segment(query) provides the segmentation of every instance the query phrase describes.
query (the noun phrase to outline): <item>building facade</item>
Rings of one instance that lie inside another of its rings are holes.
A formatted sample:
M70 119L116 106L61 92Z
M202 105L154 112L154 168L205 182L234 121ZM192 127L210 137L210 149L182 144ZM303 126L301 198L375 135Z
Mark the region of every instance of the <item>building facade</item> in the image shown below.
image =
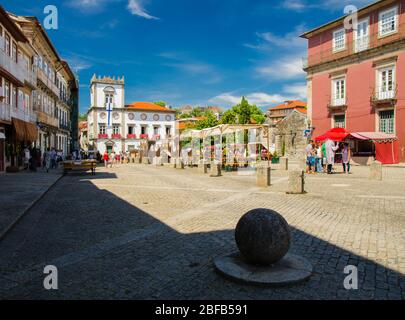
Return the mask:
M307 111L306 107L306 103L302 101L295 100L293 101L286 101L282 104L268 109L267 116L268 119L270 124L276 124L285 118L291 113L295 110L305 115L306 115Z
M314 136L322 134L333 127L343 127L352 132L383 132L389 134L395 134L399 139L399 157L401 162L405 162L405 7L405 0L381 0L359 10L357 23L354 28L344 29L344 17L307 32L301 36L308 39L308 56L304 63L304 68L307 73L308 113L314 128ZM356 143L355 153L366 155L373 152L371 143Z
M173 138L175 134L175 111L171 109L146 102L136 102L125 106L125 83L124 78L98 77L95 74L91 80L90 91L91 106L88 111L87 116L89 143L89 149L93 148L101 153L106 151L125 152L141 148L141 144L146 142L150 145L154 145L159 148L164 143Z
M33 94L33 107L37 117L37 125L39 129L38 138L36 142L42 153L49 148L54 148L62 151L65 155L71 152L75 141L77 145L78 137L77 124L73 125L76 131L72 135L72 120L77 122L78 104L77 106L78 83L76 78L66 61L62 60L41 24L35 17L26 17L9 14L14 21L20 28L36 52L33 62L37 74L36 79L36 88Z
M36 120L36 115L33 110L33 93L36 87L36 72L34 63L35 51L24 34L14 22L6 11L0 5L0 173L9 168L14 171L16 171L23 166L23 151L24 147L29 145L36 140L37 135Z

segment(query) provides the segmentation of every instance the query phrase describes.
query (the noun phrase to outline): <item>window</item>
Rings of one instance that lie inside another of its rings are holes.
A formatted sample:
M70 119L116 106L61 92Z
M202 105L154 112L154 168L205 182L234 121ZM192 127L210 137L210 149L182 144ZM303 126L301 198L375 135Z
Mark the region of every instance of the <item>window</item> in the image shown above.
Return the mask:
M6 54L10 56L10 36L7 34L5 34L5 50Z
M334 119L334 127L337 128L345 128L346 126L346 119L345 115L335 115L333 119Z
M341 28L343 29L338 30L333 33L333 51L335 52L340 51L345 49L346 40L345 39L345 29Z
M397 7L381 12L379 16L379 35L382 36L388 35L396 32L397 30L398 11Z
M18 61L17 49L17 45L13 40L13 54L12 58L15 63L19 62Z
M16 109L18 106L18 99L17 90L15 86L13 86L13 91L12 89L13 94L12 99L12 107L13 105Z
M113 101L114 95L109 93L106 93L105 96L105 103L106 105L111 104L113 104Z
M5 100L7 104L10 104L10 82L6 80L5 81Z
M171 126L166 126L166 136L170 136L171 134Z
M99 134L103 134L102 135L106 134L106 125L104 124L99 124Z
M115 124L113 126L113 134L115 135L120 134L120 126Z
M358 29L354 30L355 52L357 52L367 50L369 46L369 18L368 18L361 21L357 24L357 28Z
M395 119L394 110L387 110L383 111L379 111L379 131L382 132L389 134L393 134L395 131Z
M159 135L159 127L158 126L154 126L154 130L153 128L154 132L154 135Z
M145 135L147 130L146 126L141 126L141 132L142 136L144 133Z
M333 80L333 98L332 102L333 106L341 106L346 104L346 93L345 78L341 78Z
M378 79L377 98L380 100L391 99L395 97L396 88L395 79L395 66L391 66L378 70Z
M128 134L130 135L134 134L134 127L132 126L128 126Z

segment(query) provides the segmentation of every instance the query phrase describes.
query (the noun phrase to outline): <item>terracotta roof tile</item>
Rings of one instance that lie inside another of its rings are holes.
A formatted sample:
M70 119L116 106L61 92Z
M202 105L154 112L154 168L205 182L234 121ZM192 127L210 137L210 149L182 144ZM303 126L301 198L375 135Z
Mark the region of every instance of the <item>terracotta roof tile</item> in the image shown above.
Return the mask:
M133 110L151 111L164 112L168 112L175 113L176 111L165 107L159 106L153 103L145 102L134 102L126 106L126 108Z
M296 100L292 100L294 101L286 101L286 103L281 104L277 106L270 108L269 111L276 110L290 109L299 108L306 108L307 104L307 103L302 101Z

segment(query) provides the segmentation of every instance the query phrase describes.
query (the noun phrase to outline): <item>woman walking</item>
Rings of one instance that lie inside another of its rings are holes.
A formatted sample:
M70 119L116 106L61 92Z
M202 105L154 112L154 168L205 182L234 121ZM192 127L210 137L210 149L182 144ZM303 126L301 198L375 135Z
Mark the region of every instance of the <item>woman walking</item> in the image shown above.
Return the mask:
M107 151L105 151L103 155L103 157L105 168L107 168L109 159L109 155Z
M342 159L343 169L344 173L350 174L350 170L351 164L350 166L351 154L351 150L348 143L344 143L344 144L342 152Z

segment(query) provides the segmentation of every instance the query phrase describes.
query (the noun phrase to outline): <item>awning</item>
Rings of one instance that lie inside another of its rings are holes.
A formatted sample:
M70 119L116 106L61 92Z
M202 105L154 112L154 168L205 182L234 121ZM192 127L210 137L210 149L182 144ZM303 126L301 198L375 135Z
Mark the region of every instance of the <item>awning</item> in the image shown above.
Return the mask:
M38 136L38 130L35 124L26 122L15 118L13 118L12 121L14 131L16 140L18 141L25 142L32 142L37 140Z
M345 140L350 134L350 133L343 128L333 128L324 134L315 138L315 141L320 142L327 140L330 140L340 142Z
M382 143L387 142L392 142L398 140L398 138L393 134L388 134L380 132L355 132L350 134L350 136L356 139L361 140L370 140L370 141Z

